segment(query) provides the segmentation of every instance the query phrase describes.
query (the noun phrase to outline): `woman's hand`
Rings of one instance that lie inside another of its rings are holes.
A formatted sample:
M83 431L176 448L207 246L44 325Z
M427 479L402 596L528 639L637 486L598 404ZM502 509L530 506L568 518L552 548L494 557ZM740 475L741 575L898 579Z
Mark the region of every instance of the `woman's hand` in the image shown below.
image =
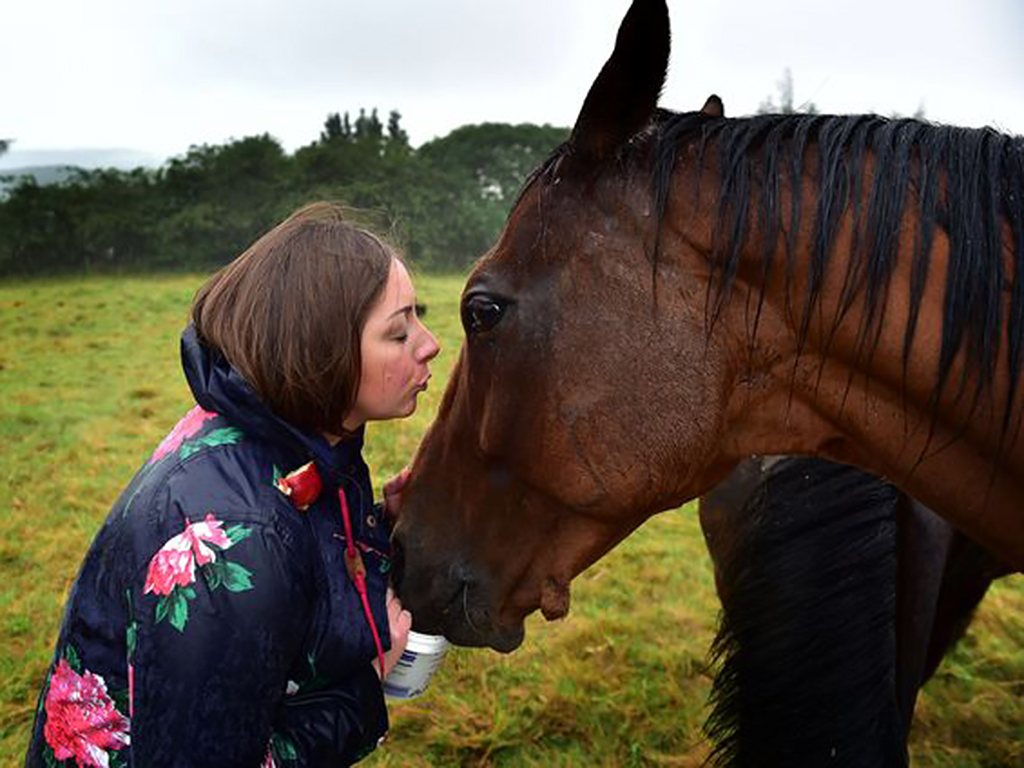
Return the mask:
M378 661L374 660L373 665L382 680L391 671L400 658L407 645L409 632L412 624L412 617L409 611L403 609L399 600L389 586L387 593L387 608L391 639L391 649L384 654L384 670L381 674Z
M385 483L383 487L384 503L384 508L389 517L393 520L397 520L400 512L401 500L401 495L410 474L410 467L408 465L400 471L398 475Z

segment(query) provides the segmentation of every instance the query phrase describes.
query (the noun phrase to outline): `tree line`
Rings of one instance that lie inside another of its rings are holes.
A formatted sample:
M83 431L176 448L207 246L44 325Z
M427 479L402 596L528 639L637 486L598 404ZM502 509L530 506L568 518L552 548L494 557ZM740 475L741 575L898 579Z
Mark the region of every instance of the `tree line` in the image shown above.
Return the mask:
M206 270L230 261L267 229L305 202L327 199L352 207L374 229L391 238L410 260L427 269L462 270L486 250L494 240L526 175L568 136L568 129L528 124L484 124L464 126L414 149L395 110L382 122L375 109L353 117L336 113L328 115L318 139L290 154L267 133L221 144L195 146L156 169L77 169L61 184L42 185L25 176L0 201L0 276L100 271Z

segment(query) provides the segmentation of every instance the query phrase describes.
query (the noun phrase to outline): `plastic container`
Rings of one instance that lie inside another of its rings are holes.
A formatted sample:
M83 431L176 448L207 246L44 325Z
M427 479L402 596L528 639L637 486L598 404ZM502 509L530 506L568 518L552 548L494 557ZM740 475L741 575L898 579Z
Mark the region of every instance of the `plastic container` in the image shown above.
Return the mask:
M433 675L441 664L450 644L442 635L427 635L410 630L406 648L398 662L383 681L383 688L386 696L397 699L411 699L420 695L426 690Z

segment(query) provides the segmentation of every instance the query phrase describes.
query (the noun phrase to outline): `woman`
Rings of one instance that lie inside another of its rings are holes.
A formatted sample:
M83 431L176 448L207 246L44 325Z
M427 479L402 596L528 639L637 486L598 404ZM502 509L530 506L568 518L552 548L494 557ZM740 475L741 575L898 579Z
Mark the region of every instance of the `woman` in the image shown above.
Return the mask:
M53 662L42 691L26 765L135 766L310 766L350 764L374 749L388 727L380 680L400 656L412 620L388 591L390 525L381 510L373 506L369 472L361 457L365 422L411 415L440 347L418 317L410 275L396 254L376 237L347 223L340 208L321 202L302 209L261 238L198 291L181 344L183 367L197 404L163 441L122 494L90 548L69 599ZM402 480L395 479L384 494L397 497Z

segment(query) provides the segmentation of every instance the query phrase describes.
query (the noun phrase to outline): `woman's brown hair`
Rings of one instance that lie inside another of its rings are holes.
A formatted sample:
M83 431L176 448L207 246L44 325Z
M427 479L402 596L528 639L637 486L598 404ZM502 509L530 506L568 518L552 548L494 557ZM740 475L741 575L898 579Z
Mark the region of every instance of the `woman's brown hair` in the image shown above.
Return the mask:
M346 221L344 209L331 203L315 203L303 207L251 245L245 252L213 276L196 294L191 315L201 341L221 351L229 363L248 381L262 401L277 415L302 430L342 434L344 418L353 405L358 390L361 366L361 334L368 313L384 289L395 252L375 235Z

